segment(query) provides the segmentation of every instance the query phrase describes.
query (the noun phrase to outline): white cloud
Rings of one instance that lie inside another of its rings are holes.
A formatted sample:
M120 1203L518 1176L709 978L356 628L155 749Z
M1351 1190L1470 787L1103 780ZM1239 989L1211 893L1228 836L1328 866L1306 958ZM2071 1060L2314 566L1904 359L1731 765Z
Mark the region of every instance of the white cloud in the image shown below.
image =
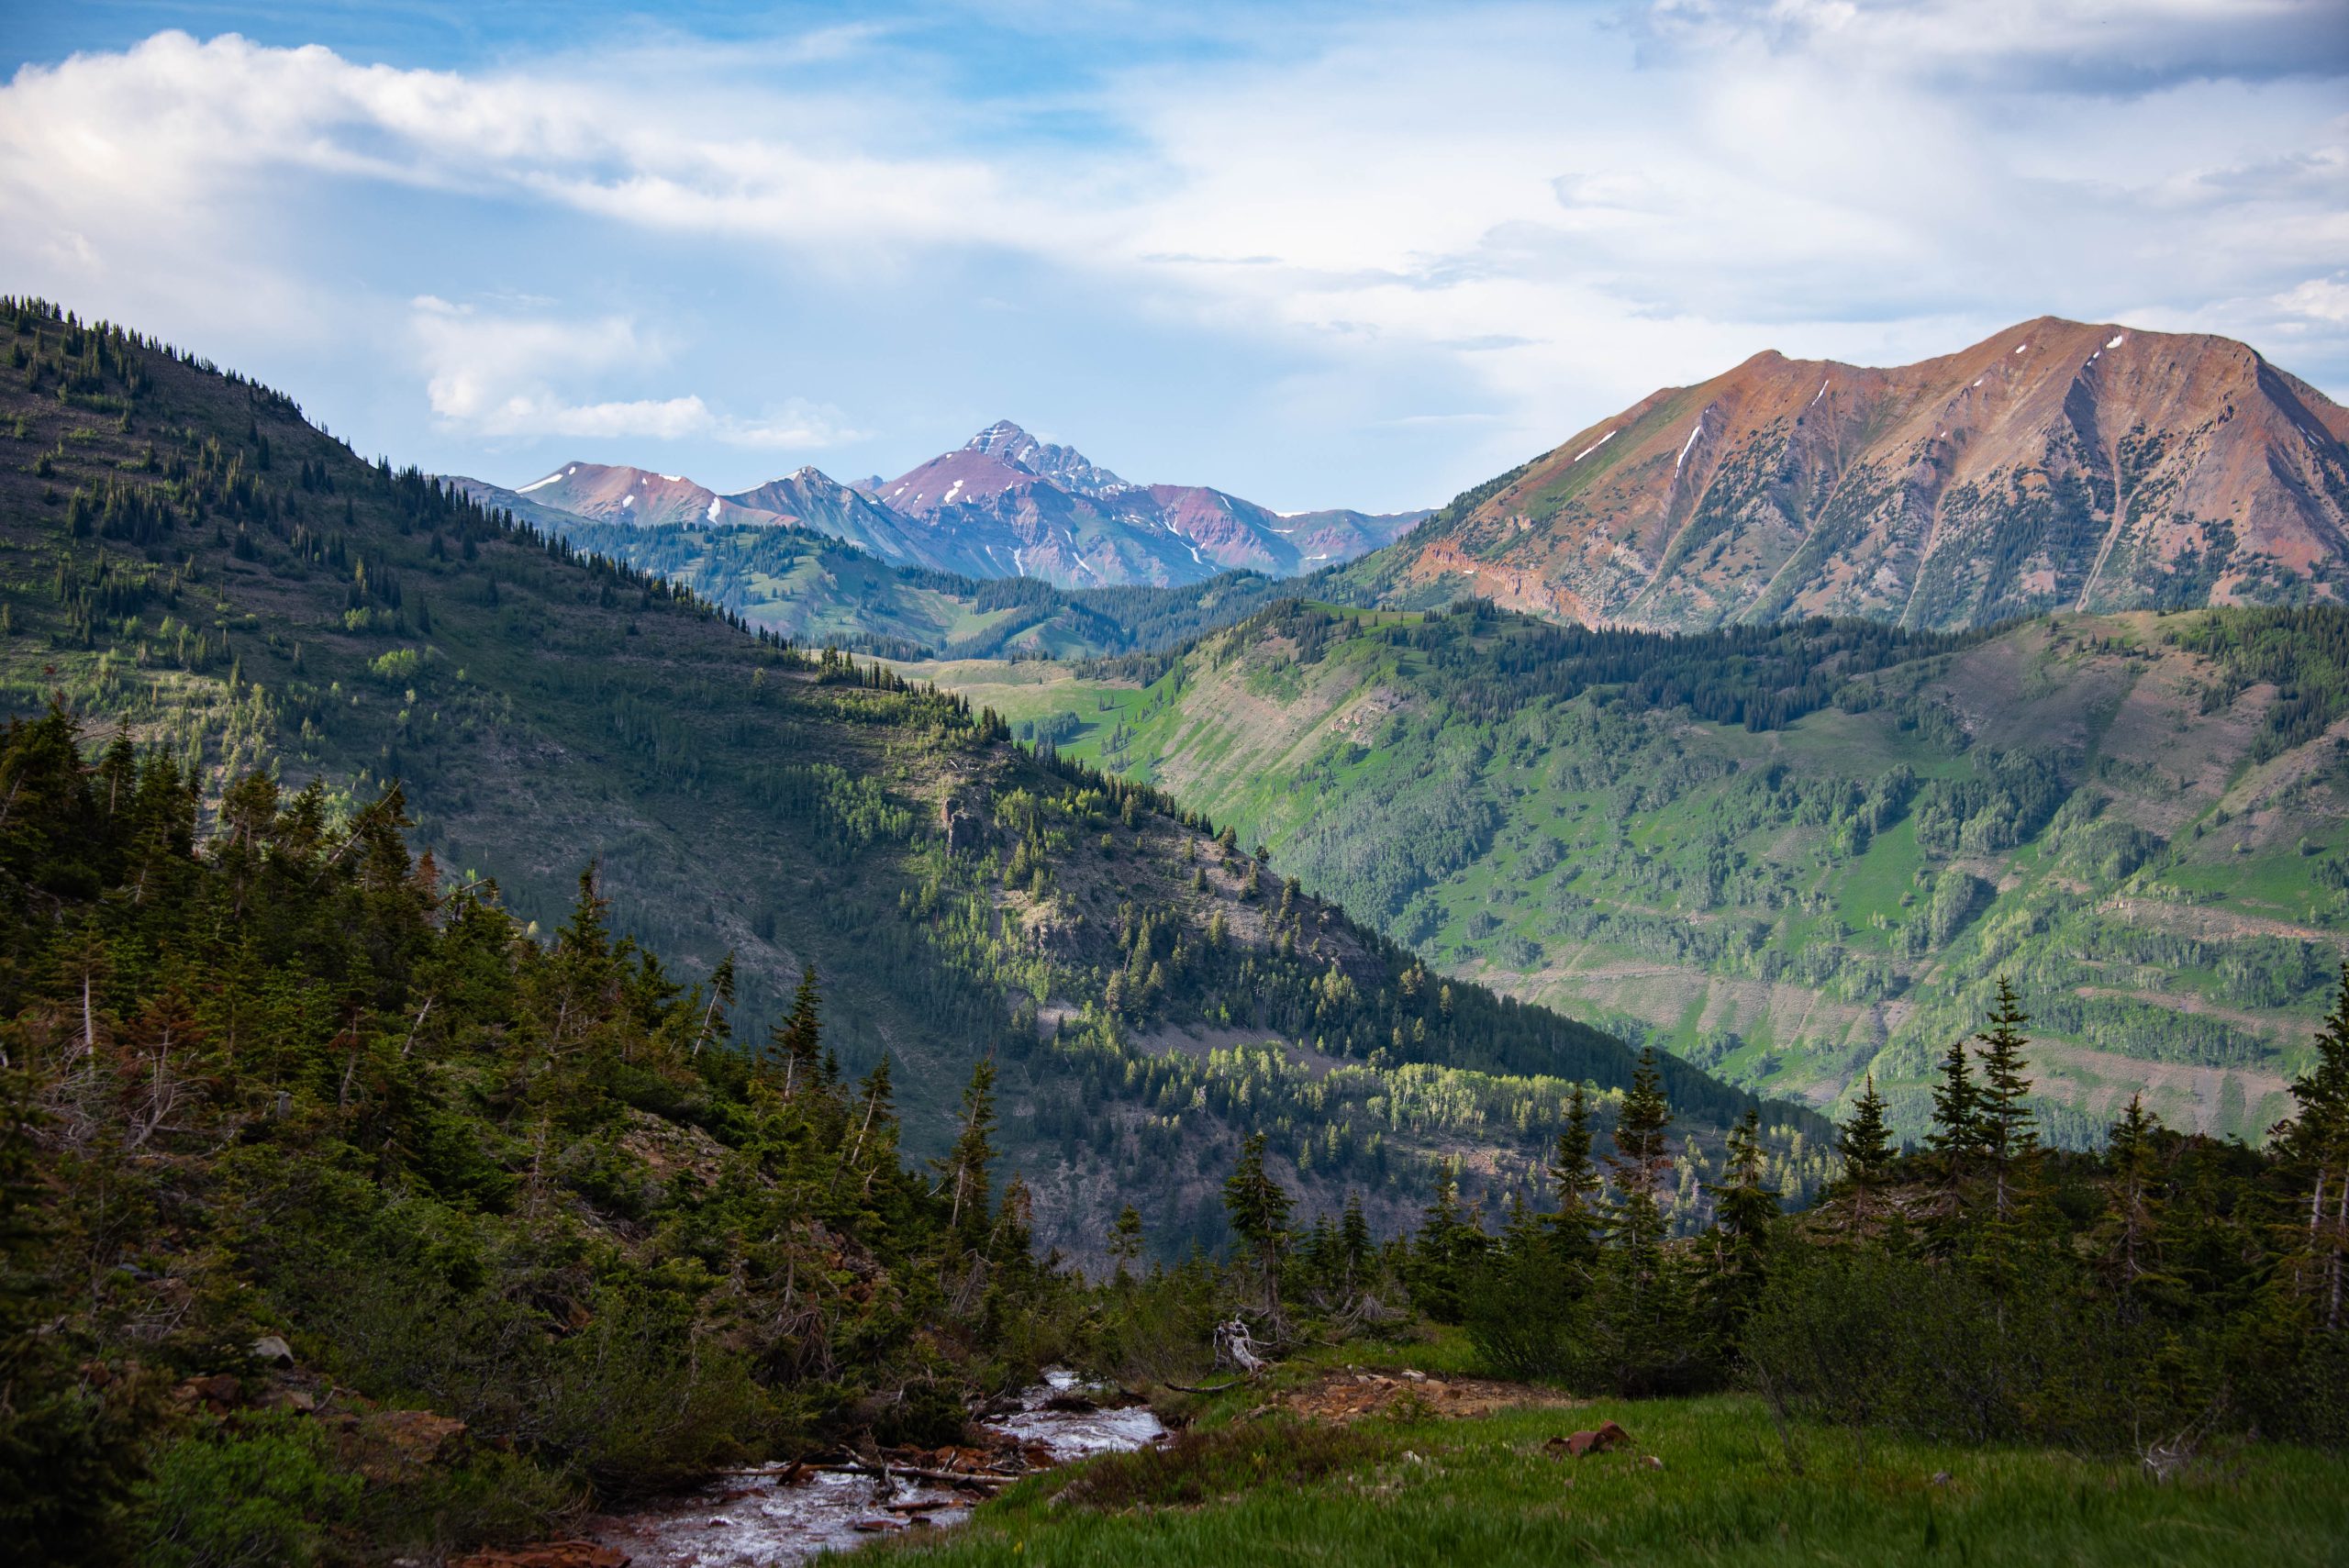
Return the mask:
M2275 304L2286 313L2312 321L2349 327L2349 281L2335 277L2305 281L2275 299Z
M1750 47L1825 59L1876 73L1890 72L1975 81L2000 87L2043 86L2106 92L2136 91L2182 81L2338 75L2349 68L2349 36L2337 0L1652 0L1635 15L1634 28L1649 45L1666 51L1706 52Z
M660 255L664 285L718 253L746 266L786 255L844 298L923 257L1017 256L1029 294L993 274L962 304L978 338L1055 307L1055 277L1122 299L1138 329L1286 344L1297 367L1268 395L1393 420L1419 395L1475 419L1492 454L1532 450L1658 384L1704 376L1765 346L1882 362L1937 351L2043 309L2271 336L2321 379L2349 374L2339 259L2349 252L2349 127L2338 91L2349 51L2335 0L1662 0L1615 17L1553 6L1379 12L1301 30L1238 18L1208 61L1186 53L975 108L946 96L941 69L855 69L875 35L856 28L781 42L751 70L719 48L666 35L651 49L574 51L474 72L414 71L183 33L19 72L0 96L0 264L43 288L104 279L109 303L341 341L406 331L440 426L507 440L541 435L816 448L861 439L837 409L687 374L718 325L654 330L692 286L631 292L627 314L518 297L565 291L528 265L530 230L604 226ZM297 256L294 192L306 218L385 193L460 224L484 211L523 236L511 297L446 306L429 250L386 259L358 285ZM1101 135L1022 134L1077 115Z
M501 438L559 436L586 439L679 441L705 438L745 448L812 450L858 438L834 408L794 399L768 417L748 419L719 414L698 395L587 401L568 400L554 386L660 365L670 354L659 338L640 332L632 318L616 315L573 321L547 317L500 315L425 295L412 302L411 328L427 376L426 395L435 418L481 436Z

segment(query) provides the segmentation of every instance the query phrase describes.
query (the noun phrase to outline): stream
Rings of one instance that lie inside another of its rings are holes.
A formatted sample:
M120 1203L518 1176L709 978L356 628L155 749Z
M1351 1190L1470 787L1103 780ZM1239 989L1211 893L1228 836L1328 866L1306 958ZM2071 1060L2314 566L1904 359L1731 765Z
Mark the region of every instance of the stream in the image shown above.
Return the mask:
M627 1553L633 1568L769 1568L803 1562L826 1551L844 1551L882 1535L952 1526L970 1517L974 1495L945 1485L899 1475L885 1483L870 1474L814 1472L788 1481L780 1474L737 1475L645 1509L596 1519L592 1534L596 1542ZM1073 1410L1048 1408L1054 1398L1086 1391L1075 1373L1052 1368L1044 1383L1022 1391L1016 1411L985 1419L982 1424L1016 1440L1020 1448L1040 1445L1056 1466L1099 1453L1136 1450L1161 1440L1165 1429L1147 1407Z

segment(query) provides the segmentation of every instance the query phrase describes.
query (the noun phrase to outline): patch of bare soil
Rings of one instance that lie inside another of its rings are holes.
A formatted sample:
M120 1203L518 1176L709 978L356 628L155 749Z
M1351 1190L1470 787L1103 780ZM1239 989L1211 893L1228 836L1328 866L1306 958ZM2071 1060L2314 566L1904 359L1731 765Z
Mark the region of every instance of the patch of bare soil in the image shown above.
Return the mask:
M1485 1379L1440 1377L1407 1371L1391 1373L1349 1369L1329 1373L1312 1385L1276 1396L1262 1410L1283 1410L1305 1419L1341 1425L1365 1418L1392 1415L1463 1418L1487 1416L1503 1409L1537 1407L1565 1407L1586 1403L1558 1392L1529 1385Z

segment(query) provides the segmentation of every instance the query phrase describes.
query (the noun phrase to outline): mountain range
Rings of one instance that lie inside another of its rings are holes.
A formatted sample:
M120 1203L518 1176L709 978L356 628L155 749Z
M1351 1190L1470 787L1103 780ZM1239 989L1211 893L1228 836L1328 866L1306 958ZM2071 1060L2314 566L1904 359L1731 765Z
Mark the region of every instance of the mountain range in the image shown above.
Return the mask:
M565 517L641 528L768 526L788 523L855 545L888 565L948 572L976 579L1031 576L1065 588L1190 584L1234 569L1288 577L1351 560L1392 542L1428 515L1425 511L1375 515L1339 508L1286 515L1204 486L1130 484L1065 446L1043 443L1009 421L998 421L956 450L933 458L896 479L841 484L810 466L743 492L723 495L685 478L636 468L574 462L512 490L458 475L451 481L473 498L547 526L566 527Z
M2349 577L2349 412L2239 341L2038 317L1943 357L1887 370L1764 353L1700 385L1664 388L1459 499L1394 550L1348 571L1353 590L1394 604L1433 605L1470 592L1537 615L1594 626L1687 630L1810 615L1861 616L1919 628L1949 628L2044 613L2338 600Z
M1135 1202L1165 1251L1221 1236L1220 1179L1242 1134L1265 1132L1275 1162L1309 1207L1331 1213L1353 1188L1381 1224L1415 1215L1438 1161L1460 1161L1464 1191L1496 1195L1531 1177L1570 1083L1593 1084L1608 1117L1632 1076L1632 1052L1617 1038L1469 984L1434 981L1414 957L1268 872L1232 835L1175 803L1017 745L997 715L841 656L796 651L687 590L476 504L426 474L366 462L306 422L292 399L136 337L9 300L0 318L22 370L1 386L0 707L22 717L61 702L91 727L178 758L206 802L247 772L320 785L328 813L392 812L451 882L486 885L544 932L564 919L589 872L616 927L668 956L684 980L729 974L739 1040L756 1050L807 966L821 977L826 1041L852 1072L891 1062L910 1150L931 1154L953 1138L955 1097L982 1056L997 1062L1002 1147L1031 1193L1039 1240L1097 1257L1119 1205ZM1676 1061L1664 1070L1704 1161L1752 1097ZM1818 1118L1791 1105L1766 1110L1793 1189L1820 1177ZM681 493L626 484L606 491L625 511L682 505Z

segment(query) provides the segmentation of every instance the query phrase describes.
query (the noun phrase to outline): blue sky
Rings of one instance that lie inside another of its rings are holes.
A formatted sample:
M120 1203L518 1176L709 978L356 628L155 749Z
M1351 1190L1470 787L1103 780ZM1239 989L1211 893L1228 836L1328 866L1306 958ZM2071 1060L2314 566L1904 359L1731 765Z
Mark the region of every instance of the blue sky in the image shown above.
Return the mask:
M1 4L0 284L146 328L279 384L363 451L519 484L572 457L638 463L735 490L810 462L841 477L896 473L1005 416L1135 479L1208 483L1284 508L1431 505L1663 386L1704 378L1762 349L1887 364L1946 351L2041 312L2241 337L2339 398L2349 393L2349 7L2332 0L1673 0L1577 6L719 6Z

